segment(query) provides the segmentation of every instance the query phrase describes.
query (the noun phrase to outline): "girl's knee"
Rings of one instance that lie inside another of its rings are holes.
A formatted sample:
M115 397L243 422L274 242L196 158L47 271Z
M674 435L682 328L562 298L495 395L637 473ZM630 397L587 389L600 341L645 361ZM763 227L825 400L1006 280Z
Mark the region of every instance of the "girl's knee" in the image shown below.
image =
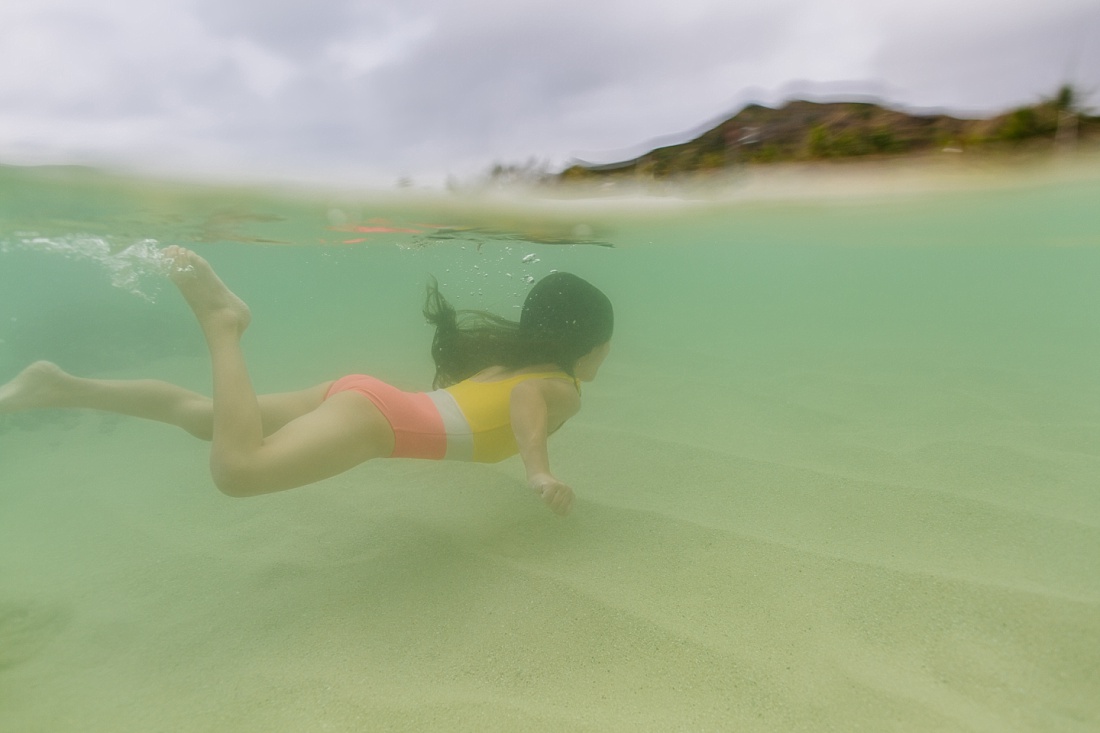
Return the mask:
M178 408L176 423L193 436L205 441L211 441L213 437L213 415L212 402L207 397L188 401Z
M270 488L265 486L255 471L245 464L241 463L230 463L223 460L211 460L211 475L215 484L219 491L227 496L235 498L245 498L270 492Z

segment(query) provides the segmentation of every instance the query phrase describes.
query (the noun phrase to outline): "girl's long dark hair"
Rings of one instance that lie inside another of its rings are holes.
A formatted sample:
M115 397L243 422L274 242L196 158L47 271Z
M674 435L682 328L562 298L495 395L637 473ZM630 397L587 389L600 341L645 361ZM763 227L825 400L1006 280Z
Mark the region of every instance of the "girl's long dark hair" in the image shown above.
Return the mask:
M491 366L501 366L511 369L550 362L572 376L577 359L611 338L613 327L613 310L610 302L601 291L577 276L558 272L543 278L531 290L524 303L519 323L488 312L476 310L455 310L441 294L434 278L429 284L423 316L436 328L431 350L436 369L433 388L442 388L459 382Z

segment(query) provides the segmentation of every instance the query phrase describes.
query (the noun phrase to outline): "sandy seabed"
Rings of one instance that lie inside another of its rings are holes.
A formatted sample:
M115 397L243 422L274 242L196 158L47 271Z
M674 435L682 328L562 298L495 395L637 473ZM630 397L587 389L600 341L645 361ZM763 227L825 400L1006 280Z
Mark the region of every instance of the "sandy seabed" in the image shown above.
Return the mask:
M705 208L667 228L690 243L733 232L739 250L684 248L681 262L645 251L648 230L635 233L617 258L576 260L610 285L622 314L613 355L585 396L585 410L550 441L555 469L579 494L572 516L556 518L525 490L516 458L495 466L381 460L315 486L246 501L223 497L210 484L205 445L169 427L85 412L0 416L0 729L3 733L415 731L935 731L1096 733L1100 726L1100 413L1094 289L1096 230L1093 187L1071 187L992 201L938 199L899 219L919 246L894 252L845 248L845 237L877 242L897 225L859 208L759 215L751 207L710 221ZM250 337L266 338L257 381L282 390L309 383L322 364L423 381L422 345L373 355L368 364L312 353L314 342L339 343L375 273L395 283L373 306L402 329L393 292L420 284L430 262L398 263L381 250L322 273L333 289L301 315L278 304L278 287L297 285L302 271L265 254L264 278L243 282L261 302ZM208 368L199 354L98 375L167 378L200 387ZM835 229L827 255L767 239L794 218L793 239ZM763 200L790 190L785 171L733 193ZM940 170L896 182L901 192L944 186ZM1003 258L968 248L976 236L1009 243ZM958 254L926 254L924 240L966 243ZM706 339L715 320L730 314L724 343ZM1057 245L1030 259L1011 244ZM813 179L815 195L853 191ZM238 262L238 277L256 262L251 254ZM863 196L874 180L849 182Z
M207 479L205 446L168 427L88 414L9 415L0 426L0 730L24 733L238 731L1096 731L1100 723L1100 511L1095 479L1100 473L1100 421L1065 424L1040 389L969 372L931 377L824 363L788 373L745 370L735 379L698 373L682 380L620 357L588 392L585 411L552 440L557 468L580 496L572 516L556 518L523 488L516 460L493 466L380 461L310 488L244 501L220 496ZM720 384L729 399L709 399Z

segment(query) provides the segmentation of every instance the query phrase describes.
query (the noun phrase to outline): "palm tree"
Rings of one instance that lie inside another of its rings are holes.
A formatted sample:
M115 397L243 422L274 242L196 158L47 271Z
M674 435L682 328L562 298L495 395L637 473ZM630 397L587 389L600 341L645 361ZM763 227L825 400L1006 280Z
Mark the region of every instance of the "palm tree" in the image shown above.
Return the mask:
M1067 83L1061 86L1052 101L1057 113L1057 125L1055 137L1057 148L1071 149L1076 145L1079 112L1078 105L1079 94L1073 85Z

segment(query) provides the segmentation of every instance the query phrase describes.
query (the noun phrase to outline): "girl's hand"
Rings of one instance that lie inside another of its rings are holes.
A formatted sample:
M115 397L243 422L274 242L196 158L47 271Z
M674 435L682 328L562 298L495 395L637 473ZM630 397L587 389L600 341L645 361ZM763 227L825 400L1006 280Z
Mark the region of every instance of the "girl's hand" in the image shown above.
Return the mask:
M561 482L548 473L541 473L533 475L529 480L529 484L539 495L555 514L564 515L570 511L574 497L573 490L567 485Z

